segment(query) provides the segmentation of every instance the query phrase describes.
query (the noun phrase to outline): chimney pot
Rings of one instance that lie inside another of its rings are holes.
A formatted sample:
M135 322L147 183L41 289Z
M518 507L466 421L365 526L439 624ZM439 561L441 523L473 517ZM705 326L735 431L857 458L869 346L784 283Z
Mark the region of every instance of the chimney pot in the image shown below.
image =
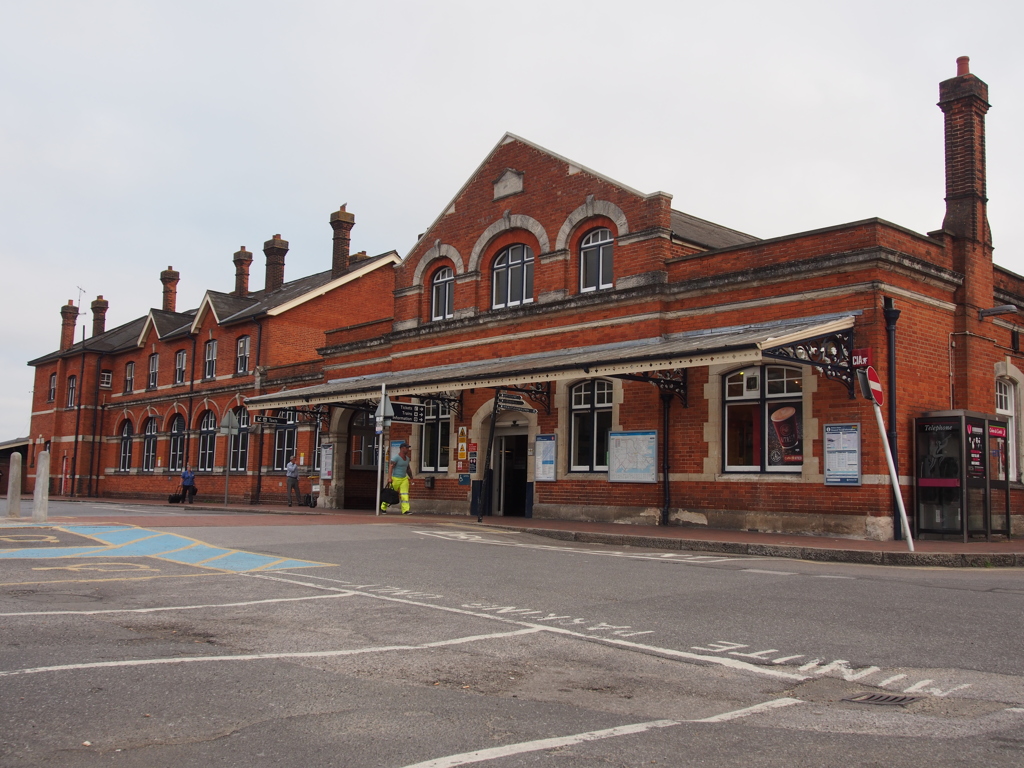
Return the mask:
M60 351L64 351L71 348L74 343L74 335L79 313L78 309L74 304L73 300L68 300L67 305L61 307L60 313L62 320Z
M176 312L176 289L180 276L179 272L175 271L172 266L168 266L167 270L161 272L160 279L163 286L163 298L162 307L163 311Z
M970 60L968 56L961 56L956 59L957 67L957 75L958 77L970 74L969 65Z
M96 336L105 332L105 317L109 304L100 294L91 304L91 308L93 316L93 323L92 336Z
M248 296L249 290L248 284L249 278L249 270L253 257L252 253L247 251L244 245L234 254L233 259L236 269L236 273L235 288L232 295L243 297Z
M289 249L288 241L282 240L280 234L275 234L271 240L265 242L263 248L266 258L265 292L269 293L281 287L284 282L285 257Z
M346 210L347 203L341 205L338 211L331 213L329 221L334 232L332 254L332 278L338 278L346 272L350 263L350 234L355 222L355 216Z

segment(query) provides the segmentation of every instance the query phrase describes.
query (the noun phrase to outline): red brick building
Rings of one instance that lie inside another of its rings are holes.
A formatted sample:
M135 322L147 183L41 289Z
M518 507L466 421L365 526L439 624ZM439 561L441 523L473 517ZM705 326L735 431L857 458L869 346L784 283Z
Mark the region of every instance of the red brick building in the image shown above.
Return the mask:
M309 346L273 362L275 374L224 393L224 404L274 414L290 410L320 423L320 442L330 447L321 505L371 508L375 491L377 446L372 415L384 386L392 399L424 405L424 423L394 423L388 439L411 441L417 476L412 493L414 511L559 517L892 538L894 507L887 465L872 406L858 395L854 350L869 353L887 391L887 420L911 523L925 533L973 536L1007 533L1022 500L1019 395L1024 379L1015 314L1024 303L1024 278L994 266L986 209L984 137L987 89L961 59L957 76L939 85L946 136L947 213L940 229L923 235L877 218L765 240L673 210L670 194L640 192L515 136L505 135L404 258L371 279L391 282L393 304L367 315L359 298L371 285L368 275L338 287L333 308L309 315ZM124 353L140 361L174 332L201 345L210 335L251 332L224 320L209 296L197 312L161 336L155 312ZM111 457L119 442L117 406L110 397L95 434ZM43 388L49 365L60 365L59 382L84 354L67 344L62 353L37 361ZM107 458L101 492L128 492L128 476ZM274 472L270 448L264 444L254 485ZM189 430L200 430L194 397ZM923 414L957 410L924 423ZM34 434L70 434L67 426ZM75 413L59 411L66 426Z
M369 258L348 252L354 216L343 208L329 219L335 232L331 269L286 283L284 276L288 243L277 235L263 245L267 263L265 287L250 291L249 270L253 255L243 247L234 255L235 287L230 293L207 291L199 307L178 312L175 301L180 274L171 267L159 274L163 289L162 307L117 328L105 330L106 300L101 296L92 302L92 336L76 343L72 339L79 310L70 302L62 310L61 350L30 362L36 369L31 442L26 473L34 483L34 455L45 448L51 452L51 493L68 495L159 498L175 491L186 463L198 474L196 483L204 499L223 499L226 489L233 501L280 501L284 499L284 465L294 453L308 476L317 476L321 418L316 414L286 412L271 425L256 424L243 404L246 397L321 381L322 362L316 350L323 342L324 320L350 327L391 313L390 301L362 302L366 293L390 298L396 253ZM222 433L221 427L230 412L241 427L234 435ZM308 479L299 486L309 493Z

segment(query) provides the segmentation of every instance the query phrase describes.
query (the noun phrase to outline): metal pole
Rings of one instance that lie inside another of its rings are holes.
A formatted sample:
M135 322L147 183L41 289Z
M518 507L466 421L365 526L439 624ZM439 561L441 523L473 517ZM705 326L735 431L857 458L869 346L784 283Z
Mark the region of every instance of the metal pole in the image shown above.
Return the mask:
M886 439L886 432L880 408L877 402L873 402L873 408L882 440L893 490L896 496L899 513L909 552L914 552L914 546L904 506L898 478L889 445Z
M232 434L230 430L227 435L228 441L227 439L228 444L225 480L224 499L224 505L228 504L229 487L230 477L231 451Z
M664 507L663 505L661 525L665 526L669 525L670 506L671 500L669 480L669 425L670 421L669 416L670 408L673 395L667 392L662 392L661 397L663 405L663 436L662 459Z
M384 456L384 440L383 417L379 425L380 431L376 432L377 424L375 418L375 434L379 434L380 449L378 456L377 483L375 513L378 517L380 515L382 475ZM381 392L381 404L383 405L386 394L386 385L382 383Z
M887 433L887 439L894 466L898 476L899 466L898 460L899 454L898 448L897 417L896 358L896 323L901 313L894 305L893 299L885 297L883 313L885 319L888 343L888 359L887 363L888 371L889 397L888 406L889 429ZM898 504L894 504L893 512L895 537L898 541L901 537L900 529L897 523L898 513ZM893 496L900 497L898 488Z

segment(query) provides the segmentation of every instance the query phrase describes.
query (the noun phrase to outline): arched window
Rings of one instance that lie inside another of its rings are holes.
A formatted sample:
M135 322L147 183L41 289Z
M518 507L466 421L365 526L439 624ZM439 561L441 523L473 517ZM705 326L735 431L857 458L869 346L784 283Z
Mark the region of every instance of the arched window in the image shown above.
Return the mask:
M571 388L571 398L572 422L571 427L571 471L599 471L608 469L609 434L612 424L613 386L610 381L599 379L579 383Z
M66 406L70 408L75 406L76 402L77 376L72 375L67 378L67 391Z
M450 454L450 443L451 419L449 406L444 402L432 400L425 400L425 421L421 429L421 472L444 472L448 470Z
M291 457L296 453L297 430L296 423L296 415L293 409L277 411L277 416L286 418L286 423L277 427L275 434L274 469L283 471Z
M777 472L800 471L803 461L802 371L791 367L771 365L738 370L725 377L725 438L724 471L757 472Z
M450 267L444 267L435 273L432 280L431 303L431 319L436 321L454 317L454 303L453 299L454 273Z
M247 373L249 370L250 346L250 337L247 335L238 338L236 346L236 373Z
M1016 389L1013 382L1008 379L1001 378L996 380L996 413L1004 418L1007 423L1006 450L1007 458L1006 462L1007 466L1008 478L1012 481L1017 481L1017 468L1018 464L1017 451L1018 442L1016 432L1017 427L1016 414Z
M375 422L373 414L363 411L357 411L352 416L349 429L349 466L354 469L375 469L379 460L379 446L378 437L375 433Z
M248 462L249 432L249 415L246 407L239 407L234 411L239 425L238 433L230 437L230 467L232 471L246 471Z
M171 471L182 471L184 467L185 418L179 414L174 416L171 422L169 447L168 468Z
M132 460L133 432L131 421L126 420L122 426L120 436L120 447L119 470L123 472L127 472L131 470Z
M584 292L613 287L613 239L610 230L606 228L600 228L589 233L582 241L580 247L580 292Z
M57 373L51 373L49 379L47 399L48 402L53 402L55 399L57 383Z
M145 471L153 471L156 466L157 437L158 429L157 419L151 417L146 422L144 427L143 456L142 469Z
M498 308L516 306L533 302L534 255L531 248L520 243L504 249L495 260L493 270L493 293L492 308Z
M197 471L213 471L215 463L215 451L218 426L216 417L213 411L208 410L203 413L200 421L199 450Z

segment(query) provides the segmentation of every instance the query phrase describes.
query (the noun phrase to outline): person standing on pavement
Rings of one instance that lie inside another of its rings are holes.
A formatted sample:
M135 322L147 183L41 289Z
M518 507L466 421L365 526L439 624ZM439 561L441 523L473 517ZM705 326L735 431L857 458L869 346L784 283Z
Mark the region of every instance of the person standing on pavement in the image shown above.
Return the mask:
M193 504L195 496L197 492L197 488L195 484L195 474L190 470L190 465L186 463L185 468L181 475L182 492L184 497L183 502L186 498L189 504Z
M301 506L302 500L299 490L299 465L295 464L296 456L291 456L286 466L286 492L288 499L288 507L292 506L291 494L294 489L297 504Z
M391 486L399 492L401 515L410 514L410 486L413 479L413 472L411 466L411 445L405 441L400 447L398 455L391 460L389 470ZM381 511L386 511L387 504L382 502Z

